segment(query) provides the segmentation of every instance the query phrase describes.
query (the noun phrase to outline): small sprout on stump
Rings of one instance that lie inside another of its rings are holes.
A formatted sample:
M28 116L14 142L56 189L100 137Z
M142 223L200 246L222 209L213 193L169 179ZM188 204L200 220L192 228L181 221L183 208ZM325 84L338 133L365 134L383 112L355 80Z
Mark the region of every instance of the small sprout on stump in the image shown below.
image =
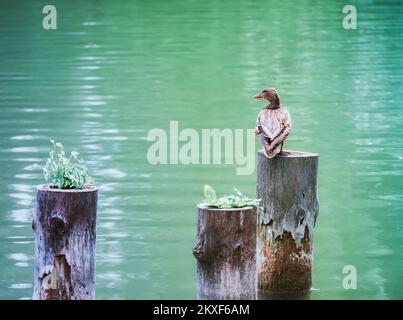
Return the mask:
M209 185L204 185L204 200L210 207L221 208L219 209L228 208L240 208L248 206L259 207L261 199L252 199L241 193L238 189L234 188L235 195L233 195L217 198L215 190Z
M53 146L53 150L50 151L49 157L44 166L42 166L36 163L26 168L29 170L42 170L45 180L51 182L51 187L62 189L84 189L82 188L93 186L94 182L92 177L88 175L88 169L84 164L82 159L78 157L79 153L73 150L67 158L62 144L53 140L50 140Z

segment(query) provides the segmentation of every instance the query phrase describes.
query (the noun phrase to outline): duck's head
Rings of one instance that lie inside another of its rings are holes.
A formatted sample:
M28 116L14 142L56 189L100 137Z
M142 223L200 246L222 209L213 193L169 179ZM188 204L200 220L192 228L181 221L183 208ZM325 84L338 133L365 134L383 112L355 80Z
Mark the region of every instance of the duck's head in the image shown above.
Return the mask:
M263 90L258 94L254 96L254 99L259 100L266 100L270 102L272 106L279 106L280 104L280 98L278 93L276 89L274 88L268 88Z

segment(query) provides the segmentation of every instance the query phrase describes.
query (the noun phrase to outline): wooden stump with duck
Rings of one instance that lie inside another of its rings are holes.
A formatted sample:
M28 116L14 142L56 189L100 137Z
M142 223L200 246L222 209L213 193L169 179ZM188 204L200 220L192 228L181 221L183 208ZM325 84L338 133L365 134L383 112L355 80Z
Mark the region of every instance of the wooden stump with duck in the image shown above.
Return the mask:
M289 112L280 102L280 96L275 88L266 88L253 98L260 100L265 100L269 102L259 113L257 118L255 132L263 148L258 154L257 183L257 197L262 199L262 207L258 212L257 266L258 288L264 291L272 293L308 293L312 285L313 235L313 230L319 210L317 192L318 155L313 153L294 151L283 152L283 144L293 128Z

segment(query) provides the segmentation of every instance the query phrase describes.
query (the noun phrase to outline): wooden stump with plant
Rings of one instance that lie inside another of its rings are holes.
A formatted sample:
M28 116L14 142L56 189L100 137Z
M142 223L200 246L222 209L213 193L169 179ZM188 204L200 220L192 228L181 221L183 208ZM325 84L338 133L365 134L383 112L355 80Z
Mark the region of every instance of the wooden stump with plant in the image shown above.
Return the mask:
M53 142L53 149L50 153L49 158L44 166L33 165L32 169L38 168L42 169L46 181L51 183L38 186L37 193L36 209L34 214L32 226L35 233L35 255L34 288L33 298L44 300L86 300L95 298L95 256L97 201L97 190L82 160L78 158L78 153L73 151L67 158L61 144Z
M197 238L193 253L197 260L197 293L198 299L256 299L256 227L257 221L256 210L259 200L255 199L250 199L236 190L236 195L223 197L217 199L215 191L210 186L204 186L205 201L197 206Z
M257 247L258 263L257 267L258 277L258 288L271 293L305 293L310 290L312 282L313 242L313 231L319 209L317 190L318 154L292 151L272 158L267 158L261 150L258 154L257 183L257 196L262 199L262 207L258 211L258 234Z

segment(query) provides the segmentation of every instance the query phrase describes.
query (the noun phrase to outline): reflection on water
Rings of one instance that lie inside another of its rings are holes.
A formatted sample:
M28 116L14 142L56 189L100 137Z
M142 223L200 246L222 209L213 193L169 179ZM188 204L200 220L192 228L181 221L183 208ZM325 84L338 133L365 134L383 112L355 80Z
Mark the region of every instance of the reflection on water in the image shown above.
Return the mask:
M195 263L191 253L195 235L195 204L201 200L202 184L211 184L222 194L236 186L249 195L255 194L255 176L234 176L234 166L150 166L146 160L148 130L155 128L168 129L170 119L178 121L186 128L252 128L261 104L251 101L251 96L267 85L276 86L292 115L294 128L285 148L316 152L320 154L319 192L321 209L315 233L314 287L320 289L311 292L310 298L403 298L403 246L402 223L403 195L402 88L402 7L393 3L374 3L360 10L358 30L348 31L341 28L342 8L337 0L320 3L251 3L243 1L170 1L102 3L95 1L54 1L62 18L56 32L44 31L40 23L40 10L35 2L5 0L0 13L0 57L3 63L0 72L0 151L2 190L0 197L0 298L28 299L32 296L33 254L32 212L35 206L35 186L42 182L39 174L25 170L28 165L45 160L51 138L63 142L67 150L77 149L85 159L100 189L97 236L97 298L117 299L196 298ZM344 265L355 265L358 272L358 290L342 289Z

